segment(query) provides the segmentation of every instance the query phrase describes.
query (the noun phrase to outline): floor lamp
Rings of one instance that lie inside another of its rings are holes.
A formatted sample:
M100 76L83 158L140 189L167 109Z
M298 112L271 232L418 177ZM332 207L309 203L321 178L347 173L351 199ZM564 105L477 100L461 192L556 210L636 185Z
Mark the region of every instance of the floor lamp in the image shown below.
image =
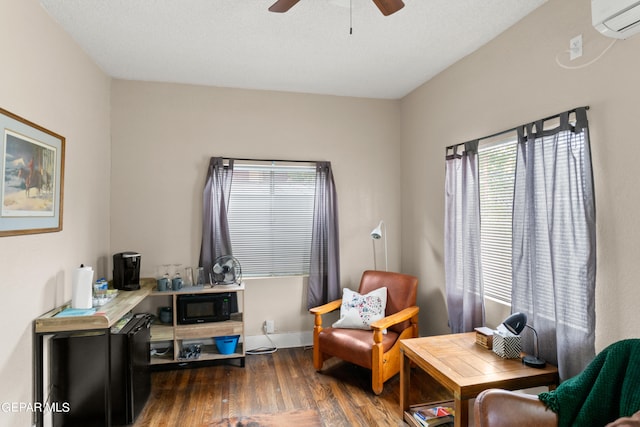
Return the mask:
M383 220L381 220L377 227L373 229L371 233L373 249L374 265L374 269L377 270L376 254L375 247L375 240L378 240L384 237L385 249L385 271L388 271L387 245L386 226ZM384 226L384 234L382 230Z

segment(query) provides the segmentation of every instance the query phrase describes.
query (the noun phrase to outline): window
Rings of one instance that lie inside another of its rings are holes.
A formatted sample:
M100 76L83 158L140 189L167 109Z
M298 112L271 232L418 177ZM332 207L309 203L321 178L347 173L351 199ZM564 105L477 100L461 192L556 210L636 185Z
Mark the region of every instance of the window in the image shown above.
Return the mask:
M509 304L511 300L512 269L511 265L512 243L512 218L516 160L517 138L516 133L501 135L498 140L480 141L478 152L479 173L481 254L482 272L485 297Z
M314 164L275 164L264 162L254 162L250 163L235 161L229 201L228 217L229 229L234 256L240 260L244 276L252 277L302 275L309 274L309 266L314 204L316 170Z

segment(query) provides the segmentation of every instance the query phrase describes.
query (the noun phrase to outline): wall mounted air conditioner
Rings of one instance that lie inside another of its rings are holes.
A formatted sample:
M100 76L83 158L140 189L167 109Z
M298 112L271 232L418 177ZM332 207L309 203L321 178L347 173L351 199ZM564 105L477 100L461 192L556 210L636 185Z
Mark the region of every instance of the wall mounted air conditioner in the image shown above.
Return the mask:
M605 36L621 39L626 39L639 32L640 32L640 1L636 0L591 0L593 26Z

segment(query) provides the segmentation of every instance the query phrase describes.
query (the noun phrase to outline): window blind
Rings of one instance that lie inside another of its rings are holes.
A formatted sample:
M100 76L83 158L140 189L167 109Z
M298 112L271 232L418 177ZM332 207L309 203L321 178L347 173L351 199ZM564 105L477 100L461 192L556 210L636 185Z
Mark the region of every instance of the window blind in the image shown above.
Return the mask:
M481 260L484 291L484 296L509 304L511 303L512 271L511 263L512 255L512 217L516 159L517 137L513 135L503 135L500 141L480 143L478 152L481 230Z
M241 262L243 275L247 277L303 275L309 273L309 265L314 204L316 165L303 163L294 165L265 163L257 164L235 162L229 201L228 215L229 229L234 256Z

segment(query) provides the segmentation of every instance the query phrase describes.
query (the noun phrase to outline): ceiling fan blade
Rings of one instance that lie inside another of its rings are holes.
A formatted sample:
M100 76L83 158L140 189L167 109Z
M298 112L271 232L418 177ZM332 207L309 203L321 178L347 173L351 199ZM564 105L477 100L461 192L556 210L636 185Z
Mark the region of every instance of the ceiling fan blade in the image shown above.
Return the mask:
M398 11L404 7L404 4L402 0L373 0L376 5L382 13L386 16L390 15Z
M278 0L268 9L269 11L278 13L282 13L286 12L297 3L298 3L299 0Z

